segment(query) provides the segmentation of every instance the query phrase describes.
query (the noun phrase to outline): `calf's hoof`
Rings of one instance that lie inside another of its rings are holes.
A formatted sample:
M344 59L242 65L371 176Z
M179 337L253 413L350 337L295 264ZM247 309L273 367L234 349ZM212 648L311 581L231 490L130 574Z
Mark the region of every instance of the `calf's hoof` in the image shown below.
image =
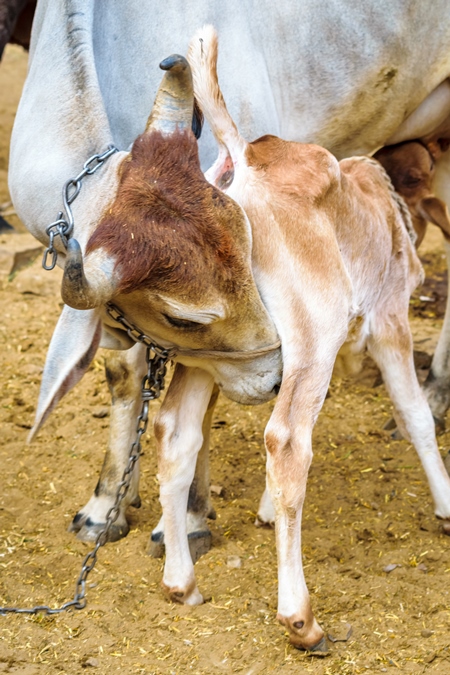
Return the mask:
M95 523L88 517L79 512L74 518L72 522L68 527L68 531L76 533L77 539L87 542L95 541L105 527L105 523ZM114 523L110 527L106 539L107 542L114 542L119 540L127 535L130 528L126 520Z
M289 635L289 639L291 643L295 648L306 651L317 656L323 656L328 654L328 644L323 631L311 613L309 618L301 619L294 616L288 617L284 617L279 614L277 616L278 620L287 628Z
M263 520L259 513L258 515L257 513L256 519L255 517L254 525L259 528L263 527L266 528L270 529L274 529L275 525L275 521L269 520L270 521Z
M162 582L162 586L165 593L169 600L173 602L190 606L196 606L203 603L203 597L197 587L194 579L190 585L185 589L175 586L171 587Z
M199 558L210 550L212 542L212 535L210 529L188 533L188 542L192 561L194 565ZM158 558L163 558L165 551L164 536L164 532L153 532L150 538L147 552L151 557Z
M323 657L329 655L329 651L328 644L326 637L324 636L317 644L312 646L307 649L308 653L313 654L311 655Z

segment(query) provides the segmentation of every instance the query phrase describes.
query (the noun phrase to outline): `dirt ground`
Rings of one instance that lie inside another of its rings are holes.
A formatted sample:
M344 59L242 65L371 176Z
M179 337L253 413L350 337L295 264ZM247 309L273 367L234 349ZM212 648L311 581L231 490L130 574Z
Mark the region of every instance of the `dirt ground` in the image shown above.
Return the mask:
M151 432L146 436L141 489L142 509L130 511L132 527L127 538L100 550L98 564L89 579L87 609L50 617L0 616L0 672L28 675L81 672L166 674L209 673L347 675L361 673L450 673L450 542L434 517L430 493L416 455L407 441L393 441L382 425L391 417L391 405L373 367L367 366L358 379L333 383L314 433L315 455L309 479L303 527L304 566L314 610L325 631L342 640L331 644L327 658L310 657L288 645L284 629L276 621L277 584L274 531L254 528L255 513L264 482L263 428L273 406L245 407L220 399L211 440L212 483L225 488L222 497L212 495L218 519L211 523L214 547L195 564L199 587L210 601L194 609L168 604L161 591L162 562L146 555L149 534L159 517L155 449ZM95 486L107 440L109 403L101 352L78 387L64 399L31 446L25 440L32 423L46 351L60 309L59 272L43 272L38 261L0 284L0 387L3 392L0 411L1 458L0 539L0 604L28 606L47 602L55 606L71 598L83 556L90 548L66 531L72 517L87 500ZM440 329L445 291L445 261L436 234L427 239L424 256L431 281L415 295L412 322L416 348L431 355ZM17 48L8 48L0 68L0 205L8 200L6 178L8 138L26 67L26 56ZM443 457L450 445L450 432L438 437ZM239 556L241 567L230 567L230 556ZM2 235L0 247L8 247L8 235Z

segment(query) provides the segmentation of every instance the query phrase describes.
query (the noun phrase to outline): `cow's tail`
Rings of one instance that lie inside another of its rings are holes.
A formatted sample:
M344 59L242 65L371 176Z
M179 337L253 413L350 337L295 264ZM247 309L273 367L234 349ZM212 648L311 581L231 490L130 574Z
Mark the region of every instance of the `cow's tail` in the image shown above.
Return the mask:
M247 143L241 136L227 109L218 81L217 70L218 44L218 36L213 26L206 25L196 33L190 43L187 57L192 70L195 97L209 124L218 143L221 148L225 146L233 161L245 150Z

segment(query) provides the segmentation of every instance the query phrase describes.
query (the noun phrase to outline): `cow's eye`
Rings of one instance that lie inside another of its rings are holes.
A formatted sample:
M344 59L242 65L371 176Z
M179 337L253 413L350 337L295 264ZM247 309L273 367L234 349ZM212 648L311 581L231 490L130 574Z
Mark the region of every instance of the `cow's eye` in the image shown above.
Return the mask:
M162 314L166 320L172 327L179 328L187 330L197 330L203 327L203 324L196 322L188 320L177 318L166 314Z

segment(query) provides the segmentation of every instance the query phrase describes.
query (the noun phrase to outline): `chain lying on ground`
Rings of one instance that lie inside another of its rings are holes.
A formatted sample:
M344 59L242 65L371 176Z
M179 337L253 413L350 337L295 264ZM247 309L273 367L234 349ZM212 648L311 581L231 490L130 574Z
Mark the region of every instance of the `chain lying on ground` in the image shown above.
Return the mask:
M80 192L83 178L87 175L93 175L111 155L119 150L114 146L110 144L105 152L91 156L83 165L83 170L74 178L68 180L63 187L63 205L64 211L59 212L56 220L49 225L46 229L49 239L49 245L45 251L43 256L42 265L45 270L51 270L56 266L58 252L54 247L54 243L55 237L60 236L62 242L65 248L67 248L67 240L73 230L74 220L72 212L70 207ZM49 264L48 262L48 255L52 256Z
M34 614L41 612L51 615L60 613L71 608L82 609L86 606L86 582L97 561L97 552L107 541L109 530L119 516L120 506L130 487L134 467L141 453L141 439L147 428L150 401L158 398L164 387L167 364L174 354L173 350L162 348L126 320L114 306L107 305L108 314L123 326L131 338L136 342L146 345L147 372L142 381L141 395L142 399L142 409L137 421L136 438L131 445L127 464L118 487L114 504L107 513L105 525L96 538L94 547L85 557L77 580L73 599L56 608L52 608L46 605L38 605L32 608L0 607L0 615L13 614ZM74 222L70 206L81 190L82 180L86 175L92 175L117 148L110 146L106 152L94 155L85 162L82 172L64 184L63 197L66 219L60 211L57 221L48 226L47 231L50 239L50 243L44 254L42 265L47 270L53 269L57 260L57 253L53 245L55 236L60 236L65 247L67 247L67 239L72 231ZM51 263L47 264L48 255L52 256ZM70 194L72 186L75 190Z
M0 607L0 615L9 613L22 614L35 614L42 611L48 615L60 613L70 608L83 609L86 605L86 580L96 564L98 550L106 543L109 530L118 517L120 510L120 505L128 491L130 486L134 467L141 453L141 437L147 431L149 407L150 401L157 399L164 388L164 383L168 362L172 355L171 351L162 348L155 344L142 333L130 335L136 342L146 343L146 350L147 372L142 381L142 409L137 421L136 438L131 446L128 461L119 484L114 504L107 513L105 526L97 536L94 547L85 557L76 584L75 593L73 599L54 609L44 605L39 605L32 608Z

